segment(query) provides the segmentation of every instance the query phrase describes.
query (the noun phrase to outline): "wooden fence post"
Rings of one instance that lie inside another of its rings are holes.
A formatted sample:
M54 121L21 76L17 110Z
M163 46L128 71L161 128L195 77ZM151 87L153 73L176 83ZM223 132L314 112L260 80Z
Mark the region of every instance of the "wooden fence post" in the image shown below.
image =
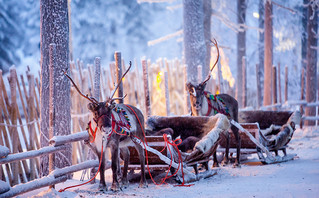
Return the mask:
M49 46L49 59L50 57L49 64L49 139L53 138L53 136L57 135L55 124L56 120L55 118L56 92L55 79L55 75L56 59L55 61L56 55L56 45L52 43ZM51 153L50 155L49 153L49 173L50 173L55 170L55 153ZM54 188L54 185L51 185L50 188Z
M277 80L276 76L277 76L276 68L274 65L272 68L272 78L273 82L272 84L273 98L272 100L273 104L277 104L277 82L276 78ZM274 107L273 110L275 110L278 108Z
M101 59L100 57L96 57L95 59L94 66L94 86L93 97L98 101L100 101L100 88L101 72Z
M304 92L305 90L304 86L305 82L304 84L305 80L305 70L306 69L302 68L301 77L301 95L300 99L302 100L306 100L305 99L304 95L305 96ZM304 113L303 105L300 105L300 112L302 116ZM303 120L301 120L300 123L300 128L302 128L303 124Z
M188 78L187 75L187 65L185 65L183 66L183 70L184 84L183 82L184 87L183 92L184 90L184 114L188 114L190 111L190 100L188 92L186 88L187 78Z
M285 66L285 102L289 101L288 100L288 68L289 67Z
M260 69L258 64L256 64L256 82L257 88L256 86L257 96L257 109L259 109L261 105L261 89L260 74Z
M10 67L10 76L8 76L8 80L10 85L11 101L9 110L11 121L11 125L17 125L17 112L16 105L17 107L16 94L16 80L17 82L16 75L16 71L14 67ZM18 151L19 141L18 137L19 137L17 129L17 127L11 126L13 127L9 127L11 142L12 140L12 153L17 153ZM18 184L19 180L19 167L20 163L19 162L15 162L11 164L12 170L13 177L12 184L13 185L14 185Z
M278 63L277 71L278 75L278 87L279 101L280 105L282 103L282 99L281 88L281 74L280 63Z
M151 113L150 98L149 88L148 81L148 65L147 60L143 59L142 61L143 73L144 89L145 97L145 102L146 116L149 117L150 117Z
M116 70L116 81L118 85L121 79L122 73L122 66L121 53L119 52L115 52L114 56L115 60ZM123 83L120 83L120 84L117 91L117 97L123 97ZM118 101L120 102L118 103L123 103L123 99L122 99Z
M166 109L166 115L169 116L170 114L170 99L169 95L168 80L168 73L166 70L164 73L164 77L165 93Z
M247 105L247 79L246 75L247 77L246 68L246 61L245 61L246 59L244 55L242 58L242 84L243 82L242 87L242 92L243 90L242 97L242 106L244 109Z

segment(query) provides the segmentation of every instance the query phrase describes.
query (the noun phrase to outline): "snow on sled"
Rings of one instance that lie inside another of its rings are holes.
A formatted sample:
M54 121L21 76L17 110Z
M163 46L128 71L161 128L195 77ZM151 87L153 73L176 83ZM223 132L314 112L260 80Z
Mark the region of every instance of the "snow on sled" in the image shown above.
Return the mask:
M167 117L153 116L148 119L147 124L150 129L146 138L146 140L156 140L145 143L147 144L139 143L147 150L148 160L148 164L150 171L155 170L166 170L170 169L171 173L176 173L176 179L183 183L188 183L192 182L215 175L217 173L218 169L211 170L208 166L208 162L215 151L221 139L221 136L228 132L230 125L229 121L226 116L220 114L210 117L202 116L195 117L191 116L177 116ZM181 142L193 144L189 152L182 151L177 147L180 142L177 137L186 140L189 136L190 133L194 137L199 138L199 141L193 142L189 142L188 140ZM138 169L138 161L135 160L136 152L133 147L129 148L131 155L129 169L134 170ZM205 170L201 171L196 167L200 164L205 165Z
M232 120L231 123L235 125L239 129L241 138L241 153L248 154L257 153L260 160L263 164L267 164L278 163L288 161L294 159L296 156L296 154L287 154L286 151L287 145L292 137L295 130L295 125L300 123L301 115L299 111L293 112L263 111L244 111L239 113L239 121L244 122L252 122L250 123L240 123L240 125ZM235 153L234 149L236 148L235 142L235 138L231 135L230 146L230 153ZM221 141L221 147L216 150L219 152L224 152L225 148L225 143ZM279 151L283 151L283 156L279 156ZM275 156L270 153L275 152Z

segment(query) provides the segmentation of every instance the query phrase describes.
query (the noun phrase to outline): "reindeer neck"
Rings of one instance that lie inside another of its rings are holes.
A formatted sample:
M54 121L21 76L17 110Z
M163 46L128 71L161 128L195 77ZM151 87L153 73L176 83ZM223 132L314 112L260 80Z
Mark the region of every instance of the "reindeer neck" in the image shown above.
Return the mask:
M199 113L200 116L208 116L209 113L210 115L209 108L210 108L208 102L207 96L205 95L202 97L202 105L201 109ZM206 92L204 93L206 94Z

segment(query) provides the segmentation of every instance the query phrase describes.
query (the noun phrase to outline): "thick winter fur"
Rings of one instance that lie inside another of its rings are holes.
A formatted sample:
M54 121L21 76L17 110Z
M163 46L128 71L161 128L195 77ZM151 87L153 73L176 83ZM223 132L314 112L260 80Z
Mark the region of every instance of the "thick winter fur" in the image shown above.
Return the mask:
M195 145L195 143L205 137L216 125L217 121L220 117L224 117L228 121L225 115L220 114L216 114L218 115L210 117L204 116L174 116L168 117L154 116L150 117L147 121L147 125L154 133L169 131L174 133L171 134L173 139L177 138L179 135L185 145L181 145L182 151L190 148L190 145L186 145L188 143ZM223 130L223 135L227 134L227 130ZM228 129L226 124L224 128L226 127ZM194 149L193 145L191 148Z
M116 191L120 190L119 179L121 178L119 162L119 153L121 152L124 162L124 168L122 178L122 182L124 186L128 184L127 173L128 170L129 156L128 144L132 144L132 138L135 136L144 142L144 137L143 133L144 127L144 118L140 110L132 106L130 106L133 110L133 111L124 104L116 104L108 105L110 104L105 102L101 102L97 104L91 103L88 106L89 110L93 113L93 118L98 128L95 140L92 145L99 159L101 155L102 141L104 137L104 152L106 147L110 147L111 153L111 166L113 178L111 190ZM125 110L130 120L131 124L130 136L120 135L112 131L112 120L111 115L117 112L111 110L116 107L119 107ZM140 161L141 167L141 174L140 187L147 187L145 176L145 156L144 149L138 144L133 141L137 150L139 154ZM107 189L105 181L105 176L104 174L106 162L105 155L103 155L100 170L100 186L99 186L101 190ZM134 113L134 111L137 115L137 118ZM140 120L141 126L139 123Z
M191 107L192 115L195 116L210 116L215 115L215 111L213 110L211 111L209 115L207 115L208 111L209 108L207 99L204 93L205 88L206 86L206 82L204 81L205 82L198 84L200 85L193 85L192 83L188 83L186 84L187 90L188 91L190 95ZM219 94L218 97L220 97L223 101L229 110L230 118L238 122L238 103L236 99L227 94ZM235 165L240 167L240 154L241 142L238 130L235 126L231 125L231 129L236 139L237 143L237 156ZM224 163L228 163L229 159L228 157L229 153L229 143L230 139L228 135L226 143L226 149ZM214 156L214 166L218 166L218 163L216 158ZM211 102L214 103L214 101Z

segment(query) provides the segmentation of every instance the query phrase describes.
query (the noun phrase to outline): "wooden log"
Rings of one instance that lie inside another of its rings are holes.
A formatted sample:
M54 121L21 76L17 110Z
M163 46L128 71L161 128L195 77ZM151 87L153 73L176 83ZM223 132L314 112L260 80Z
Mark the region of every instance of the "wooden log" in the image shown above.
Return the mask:
M277 104L277 76L276 78L277 74L276 68L274 65L272 68L272 89L273 93L272 95L273 97L272 102L273 104ZM276 110L276 108L272 109L275 110Z
M260 75L261 77L259 66L260 65L256 64L256 82L257 88L256 86L257 96L257 109L259 109L261 105L261 99L262 101L261 94L261 86Z
M99 167L99 161L97 160L90 160L92 161L88 161L81 163L80 163L76 165L69 166L64 168L58 169L52 172L52 173L56 179L57 178L65 175L68 174L82 170L90 168Z
M145 98L145 102L146 116L149 117L150 117L151 113L150 95L149 89L148 78L148 65L146 60L144 59L142 60L143 74L144 90Z
M50 139L49 144L52 146L60 146L65 144L68 143L84 140L89 140L89 135L87 131L81 131L83 132L79 132L64 136L54 136L54 137Z
M51 176L47 177L44 177L40 179L34 180L24 184L20 184L13 187L7 192L0 195L1 198L7 198L16 196L30 191L38 189L43 187L55 185L55 184L64 182L67 180L67 176L63 176L56 178L55 178Z
M17 125L17 110L15 107L17 106L16 95L16 80L17 82L16 75L16 71L14 67L11 67L10 70L10 76L8 76L9 86L10 84L11 101L9 111L11 123L13 125ZM17 132L17 127L11 126L13 127L9 127L10 137L12 141L12 153L17 153L18 151L18 149L19 141L13 141L18 139L15 138L19 137L18 130ZM20 164L15 162L11 165L12 169L13 177L12 184L14 185L18 184L19 180L18 176L19 172L19 166Z
M36 150L28 151L21 153L10 154L5 158L1 158L0 160L0 164L4 164L18 161L28 159L37 157L49 154L55 152L59 151L64 150L66 149L66 145L61 145L63 146L59 146L55 147L51 146L44 147L40 149Z
M116 84L120 84L118 88L116 94L117 92L116 97L123 97L123 83L120 83L121 82L122 72L122 65L121 56L121 52L115 52L114 56L115 60L116 69L115 73L116 71ZM120 101L119 99L119 103L123 103L123 102L122 98Z

